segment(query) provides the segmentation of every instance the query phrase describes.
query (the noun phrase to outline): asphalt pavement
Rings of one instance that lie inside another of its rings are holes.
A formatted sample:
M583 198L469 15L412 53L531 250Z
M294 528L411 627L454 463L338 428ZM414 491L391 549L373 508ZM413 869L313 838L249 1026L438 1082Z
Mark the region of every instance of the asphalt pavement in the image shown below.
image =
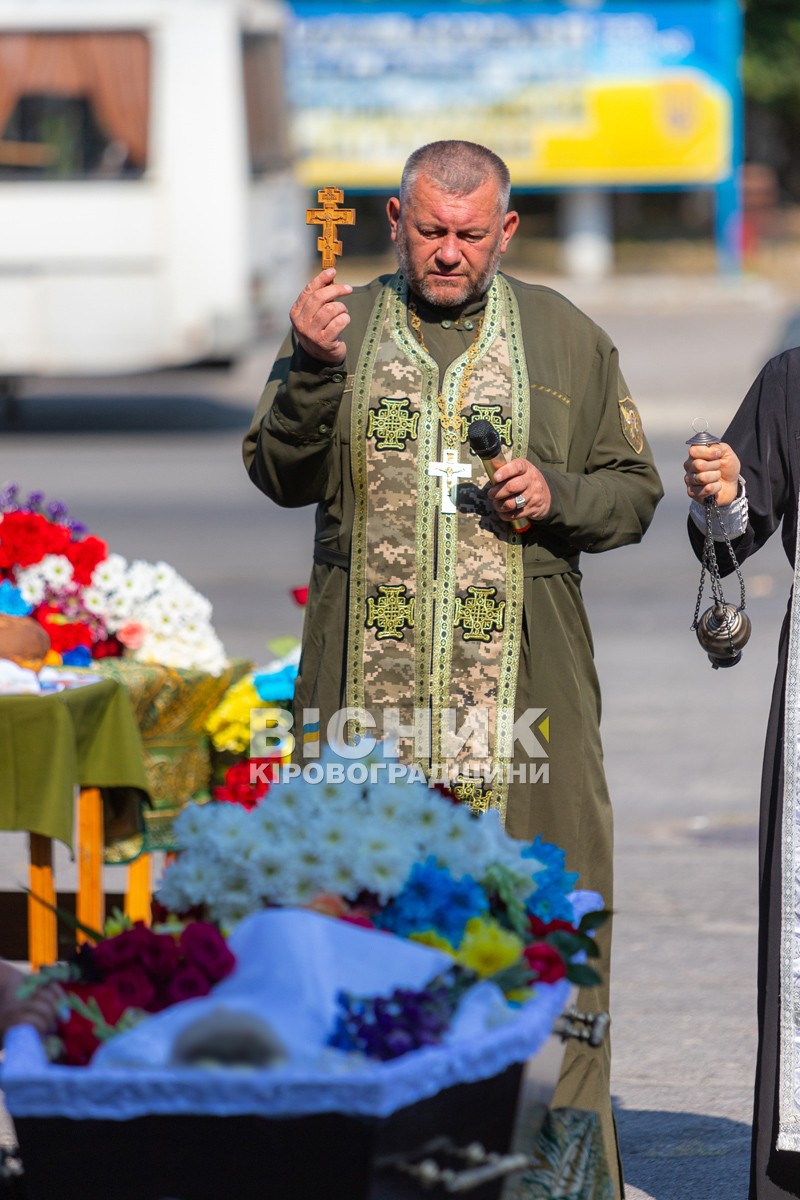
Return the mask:
M609 783L616 813L616 910L613 1012L614 1094L631 1200L745 1200L755 1036L755 962L758 781L778 635L792 577L776 539L745 570L754 632L740 665L729 671L713 671L690 630L700 572L686 541L681 466L693 419L701 415L720 433L763 362L776 347L794 299L760 280L637 276L589 286L548 279L605 326L619 347L624 373L654 447L668 492L642 545L584 559L585 591L604 696L603 732ZM267 662L271 638L300 634L302 616L289 591L308 580L313 522L310 510L277 510L251 486L241 466L239 443L275 351L277 334L231 371L185 371L124 380L37 380L26 386L16 426L0 431L0 478L65 501L75 515L127 557L169 561L213 601L216 627L230 652ZM1 835L0 886L10 888L25 877L25 845L23 835ZM57 878L69 884L73 867L60 851ZM107 887L120 890L119 869L107 870Z

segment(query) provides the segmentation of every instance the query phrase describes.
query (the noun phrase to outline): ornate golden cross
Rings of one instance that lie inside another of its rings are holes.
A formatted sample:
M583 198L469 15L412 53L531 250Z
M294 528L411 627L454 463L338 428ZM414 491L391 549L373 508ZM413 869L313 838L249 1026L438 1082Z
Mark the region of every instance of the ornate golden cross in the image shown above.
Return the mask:
M322 232L317 241L317 249L322 253L322 269L335 266L335 256L342 254L343 247L341 241L337 239L337 225L355 225L355 209L336 208L344 199L344 191L339 188L330 186L318 190L318 202L323 207L316 209L307 209L306 224L315 224L322 225Z

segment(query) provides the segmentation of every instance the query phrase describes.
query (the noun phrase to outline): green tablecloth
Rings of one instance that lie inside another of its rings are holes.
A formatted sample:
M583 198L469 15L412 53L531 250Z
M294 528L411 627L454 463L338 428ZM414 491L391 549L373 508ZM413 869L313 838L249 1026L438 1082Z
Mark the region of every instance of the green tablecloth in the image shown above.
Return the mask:
M141 829L141 811L149 786L143 763L141 737L127 693L118 681L106 680L48 695L0 695L0 829L35 832L59 840L72 849L75 787L93 787L128 790L103 792L107 802L107 831L118 837Z

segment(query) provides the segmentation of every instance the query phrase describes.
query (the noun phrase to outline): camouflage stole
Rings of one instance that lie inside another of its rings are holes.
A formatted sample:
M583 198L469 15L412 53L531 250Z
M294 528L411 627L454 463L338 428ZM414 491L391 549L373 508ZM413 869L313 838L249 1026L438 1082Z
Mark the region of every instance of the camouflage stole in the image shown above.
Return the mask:
M429 472L444 456L437 398L439 369L407 326L407 283L399 273L385 286L373 310L356 372L351 423L351 455L356 509L352 539L347 656L349 708L368 712L379 730L386 728L386 710L395 710L398 723L417 732L400 740L400 757L437 777L447 775L458 796L479 810L497 806L505 816L522 620L522 552L520 538L490 514L484 491L487 481L482 463L468 452L467 431L471 419L486 418L498 427L507 457L525 457L528 442L529 388L517 302L507 282L497 275L490 289L457 436L458 463L471 466L471 477L457 479L456 513L441 512L442 480ZM449 414L455 415L467 357L465 352L447 368L441 392ZM454 753L457 742L471 729L474 735Z

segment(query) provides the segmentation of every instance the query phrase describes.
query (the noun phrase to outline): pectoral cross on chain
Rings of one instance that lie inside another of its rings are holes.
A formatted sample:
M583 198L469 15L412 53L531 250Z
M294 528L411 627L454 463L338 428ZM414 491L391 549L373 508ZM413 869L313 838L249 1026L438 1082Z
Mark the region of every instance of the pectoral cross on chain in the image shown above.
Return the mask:
M455 501L456 483L456 478L470 478L472 471L472 463L459 463L457 450L450 448L443 451L443 462L429 464L428 475L442 478L440 512L451 514L457 512Z
M344 199L344 191L339 188L330 186L318 190L318 201L322 208L306 210L306 224L317 224L322 226L322 231L317 240L317 249L322 253L322 269L335 267L335 257L342 254L343 247L341 241L337 239L337 225L355 225L355 209L336 208Z

